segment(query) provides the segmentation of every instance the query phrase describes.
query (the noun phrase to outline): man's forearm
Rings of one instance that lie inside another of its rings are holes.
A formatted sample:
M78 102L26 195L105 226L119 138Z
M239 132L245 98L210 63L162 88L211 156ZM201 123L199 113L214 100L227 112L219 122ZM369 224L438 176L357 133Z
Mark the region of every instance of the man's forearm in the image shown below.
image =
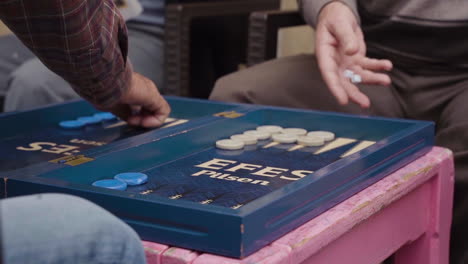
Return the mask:
M357 0L298 0L300 9L305 19L311 27L316 27L318 21L318 17L320 12L324 6L332 2L338 1L343 3L350 7L353 12L356 16L359 22L359 18L357 10Z
M127 34L124 22L113 1L111 0L0 0L0 18L39 58L46 66L69 82L79 94L97 106L106 107L113 105L128 88L131 81L131 65L126 61L127 51Z

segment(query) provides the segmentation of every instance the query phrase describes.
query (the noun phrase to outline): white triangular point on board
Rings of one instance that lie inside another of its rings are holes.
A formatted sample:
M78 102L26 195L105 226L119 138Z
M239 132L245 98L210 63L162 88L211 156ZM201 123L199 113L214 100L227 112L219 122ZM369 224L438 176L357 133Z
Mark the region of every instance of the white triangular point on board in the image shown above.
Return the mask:
M335 149L357 141L356 139L346 138L336 138L335 140L329 143L320 149L315 152L314 154L319 154Z
M164 123L167 123L172 122L176 120L177 119L169 117L165 119Z
M275 146L279 144L278 142L272 142L264 146L262 147L264 148L269 148Z
M189 121L190 120L183 119L179 119L181 120L178 120L174 122L168 124L160 128L165 128L174 126L179 125L180 125Z
M106 129L118 127L120 126L127 125L127 122L125 121L122 121L115 123L111 125L104 127Z
M288 149L288 151L294 151L300 149L304 147L303 145L296 145Z
M362 150L376 143L375 141L362 141L354 147L345 153L340 156L342 158L346 157Z

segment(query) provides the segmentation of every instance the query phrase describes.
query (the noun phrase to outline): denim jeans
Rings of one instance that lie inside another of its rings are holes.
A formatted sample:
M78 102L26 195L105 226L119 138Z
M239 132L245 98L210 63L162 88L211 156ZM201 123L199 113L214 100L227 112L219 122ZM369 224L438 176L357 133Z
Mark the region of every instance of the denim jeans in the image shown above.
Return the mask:
M3 264L40 264L97 263L128 263L133 264L146 263L143 247L139 237L130 227L110 213L98 206L84 199L64 194L41 194L0 200L0 221Z

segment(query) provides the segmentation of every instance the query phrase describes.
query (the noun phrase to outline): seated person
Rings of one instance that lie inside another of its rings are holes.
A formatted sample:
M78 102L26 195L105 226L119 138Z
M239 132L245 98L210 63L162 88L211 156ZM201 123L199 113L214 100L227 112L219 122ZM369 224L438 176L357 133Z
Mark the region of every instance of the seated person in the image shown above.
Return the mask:
M26 110L48 104L61 102L78 98L78 95L64 79L50 70L31 52L25 47L15 35L0 36L0 46L2 51L0 55L0 96L4 96L4 111ZM142 14L131 18L126 22L128 30L128 55L135 71L147 77L157 84L159 90L164 93L164 43L163 39L164 31L164 10L165 0L139 0L143 9Z
M124 264L131 263L140 264L147 263L141 240L133 229L110 213L98 206L82 198L63 194L42 194L16 197L0 200L0 245L2 250L3 262L0 255L0 263L9 264L50 264L83 263Z
M449 148L454 152L456 175L454 206L451 239L450 264L468 263L468 146L468 103L468 48L464 44L465 32L468 27L468 2L454 2L423 0L376 1L354 0L331 1L303 0L299 4L306 20L316 30L315 55L300 55L273 60L226 76L217 81L210 99L223 101L272 105L391 117L430 120L436 122L436 144ZM345 71L352 74L347 78Z
M84 1L58 0L10 1L0 1L0 18L18 37L51 70L66 80L76 92L100 110L112 112L131 125L153 127L161 125L169 114L170 108L151 80L133 71L132 65L127 59L127 30L122 17L112 0ZM139 236L127 225L103 209L83 199L67 195L53 194L40 194L0 200L0 262L7 264L17 264L37 263L46 264L79 263L146 263L144 252ZM30 83L43 81L30 74ZM37 97L36 91L24 91L28 96Z

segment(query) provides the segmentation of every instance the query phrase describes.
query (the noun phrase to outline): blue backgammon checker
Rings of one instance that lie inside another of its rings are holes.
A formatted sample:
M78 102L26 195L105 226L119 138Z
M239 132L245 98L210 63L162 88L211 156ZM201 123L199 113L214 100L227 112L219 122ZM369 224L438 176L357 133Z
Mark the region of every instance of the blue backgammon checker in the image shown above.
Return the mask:
M59 126L62 128L67 129L78 129L83 127L87 124L85 122L78 120L67 120L59 122Z
M120 190L122 191L127 189L127 183L123 181L116 179L102 179L104 180L100 180L93 182L92 186L103 188L111 189L116 190Z
M102 120L102 119L93 115L94 116L85 116L79 117L78 116L77 121L80 121L87 125L92 125L100 123Z
M430 122L369 117L313 111L305 111L273 107L240 105L235 111L222 114L223 118L208 118L163 136L154 134L155 140L148 140L137 137L129 138L121 141L131 141L132 145L95 156L88 155L89 160L76 164L71 161L63 163L42 163L40 167L56 166L34 175L19 175L22 171L18 170L8 179L6 189L11 196L42 192L62 192L81 196L100 205L124 220L136 230L142 239L227 256L241 258L251 254L349 197L427 152L434 143L434 124ZM214 147L216 142L262 125L276 125L286 128L302 128L308 131L328 131L334 133L335 138L320 146L303 146L295 143L283 144L270 140L262 140L238 150L225 150ZM116 174L127 171L144 173L148 178L146 184L127 187L126 191L112 190L92 186L93 182L104 179L112 179Z
M148 178L148 177L146 174L137 172L123 172L125 173L120 173L114 176L114 179L122 181L132 186L145 184L147 182Z
M93 116L98 118L102 121L107 121L112 120L118 118L115 115L109 112L100 112L93 115Z

